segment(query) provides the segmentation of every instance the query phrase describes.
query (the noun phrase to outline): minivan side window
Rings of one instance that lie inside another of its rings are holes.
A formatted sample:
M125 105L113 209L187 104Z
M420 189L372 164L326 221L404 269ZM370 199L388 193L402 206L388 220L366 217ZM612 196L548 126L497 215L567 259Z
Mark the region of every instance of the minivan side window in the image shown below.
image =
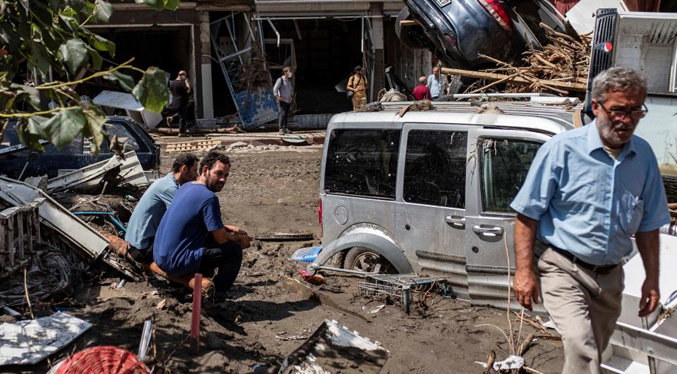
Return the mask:
M407 202L465 209L465 193L467 141L467 132L462 132L431 130L411 130L408 134L404 178L404 185L403 198Z
M536 142L513 139L491 139L483 138L478 141L478 150L481 154L482 212L515 213L509 206L524 183L531 164L541 144Z
M326 193L336 193L394 199L395 195L398 155L400 140L400 130L378 129L336 129L331 132L326 159L324 189Z

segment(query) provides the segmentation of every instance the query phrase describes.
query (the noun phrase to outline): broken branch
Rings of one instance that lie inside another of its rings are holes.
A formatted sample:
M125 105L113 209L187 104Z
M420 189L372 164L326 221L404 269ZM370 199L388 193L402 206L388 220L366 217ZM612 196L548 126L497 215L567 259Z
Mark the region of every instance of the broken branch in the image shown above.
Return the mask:
M487 73L467 70L446 68L441 69L442 74L462 75L462 76L481 79L498 80L504 79L506 76L502 74ZM553 81L554 80L545 80L534 78L534 80L542 85L556 88L560 88L567 91L585 91L587 85L578 83ZM523 84L521 85L531 84L532 82L522 77L515 77L507 81L512 83Z

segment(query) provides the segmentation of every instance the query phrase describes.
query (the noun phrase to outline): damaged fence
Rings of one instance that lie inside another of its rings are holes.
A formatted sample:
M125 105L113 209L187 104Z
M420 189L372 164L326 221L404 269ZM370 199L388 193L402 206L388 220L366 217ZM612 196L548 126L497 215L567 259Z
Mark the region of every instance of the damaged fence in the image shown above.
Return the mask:
M42 243L37 206L34 202L30 204L17 207L8 208L0 212L0 279L4 278L27 265L29 261L26 255L26 244L24 238L26 232L28 251L32 253L34 249L34 234L38 243ZM14 247L19 247L15 256Z

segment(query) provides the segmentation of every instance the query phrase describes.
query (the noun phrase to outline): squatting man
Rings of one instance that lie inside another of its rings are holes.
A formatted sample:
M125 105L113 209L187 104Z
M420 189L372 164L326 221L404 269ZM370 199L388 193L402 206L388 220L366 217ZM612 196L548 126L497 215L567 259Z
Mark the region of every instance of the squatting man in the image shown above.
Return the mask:
M145 265L153 262L152 248L155 236L161 220L165 214L180 186L193 181L197 178L198 159L194 154L186 153L178 156L174 161L171 172L164 177L157 180L146 190L133 212L128 225L125 240L128 244L127 254L136 262Z
M208 277L214 276L214 269L219 269L213 279L217 297L224 297L234 282L240 270L242 259L242 250L249 247L252 239L246 232L236 227L223 225L219 201L216 193L222 190L230 173L231 160L223 153L211 151L201 161L199 167L199 176L195 182L186 183L177 191L173 201L160 223L154 242L153 257L158 267L170 275L178 276L191 275L199 272Z
M586 126L557 135L542 145L532 163L524 184L510 206L518 213L515 225L515 254L516 266L514 289L517 300L530 311L542 292L544 305L562 337L565 357L563 374L600 374L601 355L607 346L621 312L621 299L624 286L622 259L631 254L633 247L631 239L633 234L646 271L639 306L639 317L645 317L655 310L659 303L659 228L670 222L666 196L656 158L647 142L633 134L639 122L648 112L644 103L647 92L646 78L633 70L622 68L611 68L599 74L593 81L591 104L596 120Z

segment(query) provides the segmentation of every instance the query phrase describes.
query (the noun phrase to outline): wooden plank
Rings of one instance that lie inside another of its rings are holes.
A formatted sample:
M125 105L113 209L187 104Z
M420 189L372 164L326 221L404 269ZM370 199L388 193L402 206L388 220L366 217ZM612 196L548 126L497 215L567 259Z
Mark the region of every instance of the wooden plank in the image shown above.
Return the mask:
M28 248L30 253L32 254L33 252L33 234L34 230L31 228L33 227L32 222L32 217L33 213L32 209L24 213L22 219L22 224L26 226L27 231L28 243Z
M7 223L3 220L0 220L0 274L5 265L4 260L4 256L1 254L4 253L6 249L6 232L5 223Z
M23 217L24 219L24 214L21 210L13 217L16 219L18 230L19 252L18 251L19 261L21 261L24 259L24 222Z
M37 207L37 206L33 209L32 214L32 216L33 226L36 234L38 245L42 245L41 230L39 216L39 211Z
M14 238L14 217L15 216L11 215L6 219L8 231L7 233L8 241L9 258L10 266L13 267L15 263L14 260L13 242Z
M491 73L458 69L447 68L443 67L441 70L442 74L460 75L467 77L480 79L499 80L505 79L507 75L501 74ZM553 87L571 91L585 91L587 86L582 83L576 83L538 79L534 78L534 81ZM507 82L521 84L532 84L533 82L517 76L508 80Z
M413 20L401 20L400 22L400 26L405 27L409 26L413 26L418 25L418 22Z

